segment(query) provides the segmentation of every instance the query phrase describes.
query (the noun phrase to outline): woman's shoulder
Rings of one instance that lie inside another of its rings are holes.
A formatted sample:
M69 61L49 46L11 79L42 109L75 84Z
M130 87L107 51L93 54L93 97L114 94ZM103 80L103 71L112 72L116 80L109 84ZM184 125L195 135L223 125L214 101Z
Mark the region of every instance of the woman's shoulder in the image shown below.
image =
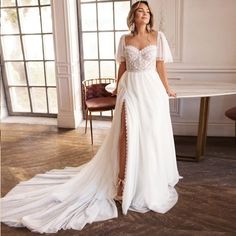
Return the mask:
M123 39L124 45L126 45L130 43L130 39L131 41L133 37L133 34L131 33L127 33L122 35Z
M132 36L132 34L130 33L125 33L126 34L122 34L120 37L120 41L122 41L125 45L126 40L128 39L126 38L131 38Z
M154 30L153 29L150 33L151 35L156 36L158 33L158 31Z
M157 42L158 35L158 31L154 30L153 29L150 33L151 39L153 42Z
M163 35L165 34L161 31L159 30L155 31L157 30L153 30L152 32L154 36L158 37Z
M124 33L126 34L122 34L121 37L122 38L130 37L134 35L131 33Z
M161 31L157 31L157 36L158 38L165 37L165 34Z
M123 34L122 37L125 39L129 39L133 37L133 34L131 33L125 33L127 34Z
M157 39L159 36L159 34L161 31L152 30L150 33L150 35L151 35L153 39Z

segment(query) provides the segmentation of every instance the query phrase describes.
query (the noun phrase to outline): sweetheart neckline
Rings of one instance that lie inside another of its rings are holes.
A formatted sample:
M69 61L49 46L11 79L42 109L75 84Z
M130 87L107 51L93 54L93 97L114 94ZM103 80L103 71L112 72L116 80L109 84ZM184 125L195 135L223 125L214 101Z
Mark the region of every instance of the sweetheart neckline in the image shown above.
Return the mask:
M157 45L153 44L148 45L141 49L138 48L130 44L131 45L125 45L126 48L129 47L133 48L140 52L147 48L152 47L157 47Z

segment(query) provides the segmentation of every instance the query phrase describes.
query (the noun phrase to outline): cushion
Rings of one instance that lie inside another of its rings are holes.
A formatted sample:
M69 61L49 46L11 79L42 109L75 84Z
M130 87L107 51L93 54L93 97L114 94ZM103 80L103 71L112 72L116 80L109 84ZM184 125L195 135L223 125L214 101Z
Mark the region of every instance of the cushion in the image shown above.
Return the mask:
M105 84L94 84L86 86L86 100L88 99L100 97L107 97L109 96L110 98L111 94L109 92L105 90L105 88L107 84L103 83Z
M117 97L111 96L107 97L92 98L85 101L86 105L90 111L103 111L110 110L115 108L116 98Z

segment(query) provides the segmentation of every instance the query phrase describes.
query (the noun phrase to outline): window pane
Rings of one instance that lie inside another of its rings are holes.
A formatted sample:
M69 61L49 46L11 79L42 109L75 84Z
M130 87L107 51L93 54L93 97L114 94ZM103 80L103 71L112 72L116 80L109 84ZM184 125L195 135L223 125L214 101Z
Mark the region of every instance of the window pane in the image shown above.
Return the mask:
M32 102L33 110L33 112L43 113L47 113L47 107L46 96L46 92L45 88L31 88L30 90Z
M42 45L41 36L37 35L26 35L28 36L23 36L23 42L25 53L26 60L42 60L43 58L42 49Z
M3 1L4 0L0 1L1 8L2 7L15 6L15 0L5 0Z
M45 85L44 76L44 71L43 62L27 62L26 67L27 65L27 69L29 84L31 86L41 86Z
M50 86L56 86L55 71L55 63L53 62L47 62L45 63L46 71L47 85Z
M10 95L11 99L12 107L13 112L30 112L30 105L28 93L28 89L26 88L18 88L12 87L14 88L10 88Z
M38 0L17 0L19 6L25 6L38 5Z
M49 108L49 112L52 113L58 113L57 97L56 88L48 88L48 94Z
M38 7L34 7L32 8L19 8L19 11L20 21L22 33L40 33L41 31L40 25L40 21L39 8Z
M82 25L82 30L87 31L93 30L97 30L96 13L96 5L95 3L93 4L82 4L81 7Z
M80 0L80 2L95 2L97 0Z
M17 15L16 9L1 9L1 34L15 34L19 33L19 31Z
M100 64L101 73L101 77L110 78L115 78L115 65L113 61L101 61Z
M21 48L20 37L18 36L2 36L1 38L2 42L3 52L4 60L23 60L22 52Z
M52 35L45 35L43 36L44 44L44 55L46 60L54 60L54 48L53 39Z
M26 85L26 80L24 67L24 63L22 62L6 62L5 65L7 77L8 85Z
M103 113L102 111L102 116L111 117L111 111L104 111Z
M99 33L99 46L100 58L105 59L114 59L114 34L109 32L110 33Z
M84 63L84 67L85 79L91 79L98 78L99 76L98 62L96 61L85 61Z
M124 1L126 2L115 2L115 29L118 30L123 30L128 28L127 25L126 21L127 17L130 7L130 2L128 1Z
M40 0L40 4L43 5L50 5L51 4L50 0Z
M41 10L42 21L42 25L43 33L51 33L52 31L52 22L51 11L51 7L42 7Z
M97 39L97 34L95 33L83 33L83 45L84 55L84 59L97 59L98 57Z
M99 30L113 30L113 10L112 3L108 2L110 3L98 3L98 26Z

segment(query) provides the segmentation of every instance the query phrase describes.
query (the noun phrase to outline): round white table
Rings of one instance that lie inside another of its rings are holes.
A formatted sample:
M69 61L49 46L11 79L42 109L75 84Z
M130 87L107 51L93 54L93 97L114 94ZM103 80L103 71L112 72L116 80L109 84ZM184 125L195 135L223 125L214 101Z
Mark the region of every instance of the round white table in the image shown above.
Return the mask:
M201 79L197 80L197 79L193 80L175 79L169 79L169 84L177 94L176 98L170 96L170 99L183 98L200 98L199 120L197 137L196 150L195 155L189 156L177 155L178 160L193 161L199 161L204 159L205 145L206 147L207 129L210 97L216 96L235 95L236 93L236 81L225 81L213 80L213 79L205 81ZM112 93L115 87L115 84L110 84L106 86L106 90Z

